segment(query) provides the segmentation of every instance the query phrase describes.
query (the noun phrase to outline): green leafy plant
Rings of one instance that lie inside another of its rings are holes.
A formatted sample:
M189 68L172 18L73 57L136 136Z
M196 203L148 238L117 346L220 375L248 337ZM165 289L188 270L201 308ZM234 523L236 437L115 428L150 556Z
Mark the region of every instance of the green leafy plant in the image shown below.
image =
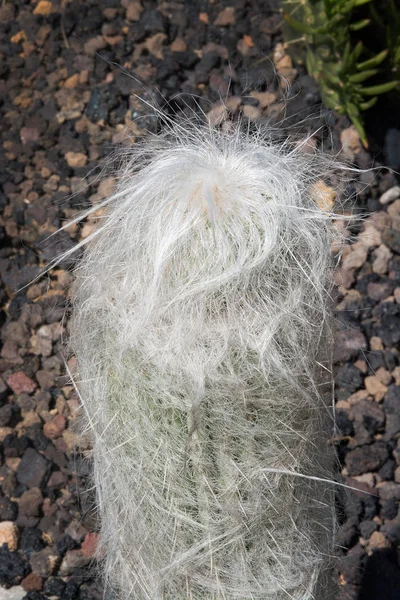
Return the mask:
M378 9L372 1L369 5L370 15L373 22L378 28L379 36L385 38L389 53L389 59L391 68L396 77L400 75L400 15L399 10L396 6L394 0L386 0L385 9L382 13L382 6L380 5Z
M364 128L363 112L371 107L377 102L378 96L396 88L399 83L394 77L394 72L400 67L400 38L399 19L393 1L389 1L385 7L388 19L382 17L373 5L373 0L283 0L283 7L287 46L296 48L295 60L304 62L310 75L313 75L319 84L322 98L326 106L342 114L347 114L357 130L363 144L367 147L367 139ZM358 39L368 27L374 25L373 21L377 21L384 34L386 44L378 52L370 50L362 39ZM371 10L365 13L364 6L368 4ZM391 19L391 25L385 25Z

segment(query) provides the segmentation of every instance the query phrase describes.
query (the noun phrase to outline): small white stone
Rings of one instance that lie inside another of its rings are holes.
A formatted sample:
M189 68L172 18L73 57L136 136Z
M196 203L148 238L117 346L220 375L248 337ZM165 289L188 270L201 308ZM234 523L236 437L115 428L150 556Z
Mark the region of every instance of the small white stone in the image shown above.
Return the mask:
M21 600L25 597L27 592L20 586L15 586L8 589L0 588L0 600Z
M380 198L380 203L383 205L389 204L395 200L400 197L400 186L396 185L386 191Z

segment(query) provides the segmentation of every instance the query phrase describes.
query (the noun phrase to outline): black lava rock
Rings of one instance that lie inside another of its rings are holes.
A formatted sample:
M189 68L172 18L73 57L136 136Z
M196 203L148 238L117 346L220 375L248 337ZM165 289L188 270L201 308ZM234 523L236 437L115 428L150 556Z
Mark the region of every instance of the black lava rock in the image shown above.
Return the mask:
M400 582L400 569L398 563L396 548L390 548L376 551L366 560L363 576L362 586L358 600L398 600L399 596Z
M396 467L395 462L393 459L388 459L382 466L379 470L378 472L381 477L385 480L389 480L393 479L394 472Z
M393 229L388 229L384 231L382 236L382 240L386 246L387 246L393 251L398 254L400 254L400 231Z
M46 546L43 540L42 533L39 529L35 528L25 528L22 534L20 541L20 548L28 558L33 552L37 552L41 550Z
M396 345L400 340L400 315L388 315L383 317L381 323L377 325L374 329L374 334L382 339L385 346L390 347Z
M380 515L382 518L390 520L395 518L397 515L399 504L395 499L387 499L389 500L381 501L381 506Z
M61 600L72 600L76 599L78 591L79 591L79 584L73 581L69 581L66 586L64 591L61 596Z
M381 351L372 351L368 353L368 366L371 372L371 373L375 373L379 368L385 368L386 366L384 357L384 353Z
M61 597L65 589L66 585L64 581L60 578L56 577L50 577L46 582L44 587L44 591L46 595L50 596L54 596Z
M351 451L346 455L345 462L350 476L359 475L372 471L376 471L385 463L389 456L388 450L386 444L382 442L376 442L370 445L360 446Z
M29 565L27 561L21 558L19 554L15 552L10 552L6 544L0 547L0 585L8 589L13 586L18 585L23 578L29 573Z
M347 583L351 583L357 585L361 585L363 574L363 567L366 557L363 549L359 544L350 549L346 556L342 557L339 561L338 565L338 569Z
M400 411L400 386L399 386L393 384L389 386L385 396L383 404L386 411L392 413L398 414Z
M10 434L6 436L3 443L4 455L8 458L18 458L22 456L29 446L31 446L31 442L27 436L23 435L19 437L15 434Z
M25 452L18 467L17 474L17 478L20 483L29 487L29 488L38 487L40 488L44 482L49 472L49 462L40 454L32 448L28 448Z
M378 528L377 524L374 521L370 520L366 520L361 522L359 527L361 535L364 539L369 539L369 538Z
M400 541L400 524L397 520L393 521L388 520L380 527L381 531L387 535L388 539L392 542L399 543Z
M68 550L73 550L71 549L77 548L78 544L76 541L67 534L66 534L62 536L56 541L56 547L58 552L62 555Z
M78 598L78 600L103 600L104 596L102 590L94 584L90 585L91 584L83 584L80 588ZM112 600L108 598L104 600Z
M18 510L18 505L14 502L3 496L0 496L0 521L13 521L17 518Z
M157 10L150 10L144 12L141 17L140 22L141 27L143 28L145 32L150 33L161 32L165 32L168 23L163 14Z
M336 377L336 385L350 394L354 392L360 388L363 384L363 377L361 372L358 368L351 364L344 364L339 370Z
M96 122L100 120L105 120L108 116L110 110L115 107L118 101L118 90L116 86L104 85L93 88L86 109L86 114L89 120Z
M336 424L339 429L340 433L345 436L351 436L353 433L353 425L347 414L342 410L338 410L336 413Z
M368 520L372 520L376 515L378 511L378 498L373 495L366 495L362 500L362 515L363 519Z
M208 73L212 69L218 66L221 60L219 55L215 52L207 52L201 59L196 66L196 71L203 73Z
M9 425L15 412L14 406L7 404L0 408L0 427L5 427Z
M336 543L341 547L349 548L353 546L357 542L358 538L358 517L349 517L345 522L339 529L336 536Z

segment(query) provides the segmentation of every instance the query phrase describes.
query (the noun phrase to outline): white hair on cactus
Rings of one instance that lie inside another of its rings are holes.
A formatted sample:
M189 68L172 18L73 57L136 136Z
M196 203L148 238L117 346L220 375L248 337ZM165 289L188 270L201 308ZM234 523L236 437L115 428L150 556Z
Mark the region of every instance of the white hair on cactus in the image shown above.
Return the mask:
M162 135L148 137L130 149L116 193L103 203L108 210L99 228L84 242L87 251L77 268L70 344L77 357L79 394L94 442L94 477L100 516L104 576L119 600L263 600L328 598L327 557L332 550L334 525L333 486L329 484L331 459L327 441L333 423L320 366L326 367L330 338L328 298L331 284L332 213L320 209L314 202L312 188L326 174L328 160L286 144L275 145L262 126L252 133L236 124L221 130L186 122L168 126Z

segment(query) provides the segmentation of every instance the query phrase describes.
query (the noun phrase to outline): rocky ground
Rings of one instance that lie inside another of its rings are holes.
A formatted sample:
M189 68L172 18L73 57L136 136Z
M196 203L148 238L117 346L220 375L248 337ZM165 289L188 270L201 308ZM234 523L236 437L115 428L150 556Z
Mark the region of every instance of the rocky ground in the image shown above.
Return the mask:
M172 113L199 105L213 123L225 118L221 97L231 113L253 121L266 117L285 126L296 124L302 135L321 127L314 142L343 153L362 169L372 165L372 157L361 146L348 121L320 109L318 91L312 79L295 69L281 47L281 20L278 0L217 2L152 2L133 0L3 0L0 9L0 106L2 129L0 187L1 356L0 363L0 600L96 600L102 597L101 585L92 578L93 557L97 542L96 517L85 491L88 462L75 454L76 436L72 428L79 401L65 374L63 346L71 262L65 261L49 275L32 283L44 265L89 234L95 224L76 225L48 239L64 222L80 209L108 195L114 184L113 175L97 176L114 146L133 141L146 130L157 128L150 107L136 97L163 105ZM337 575L344 598L365 600L397 598L400 587L399 549L400 537L400 189L393 174L384 169L359 175L349 188L358 195L354 209L370 213L362 227L349 228L349 243L344 249L342 265L337 274L337 307L336 380L338 434L332 440L340 457L343 480L358 491L338 496L340 523ZM274 75L274 66L283 79Z

